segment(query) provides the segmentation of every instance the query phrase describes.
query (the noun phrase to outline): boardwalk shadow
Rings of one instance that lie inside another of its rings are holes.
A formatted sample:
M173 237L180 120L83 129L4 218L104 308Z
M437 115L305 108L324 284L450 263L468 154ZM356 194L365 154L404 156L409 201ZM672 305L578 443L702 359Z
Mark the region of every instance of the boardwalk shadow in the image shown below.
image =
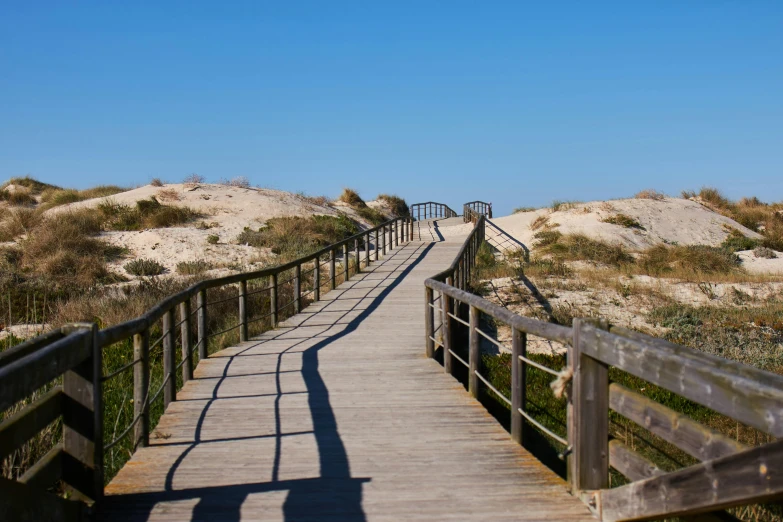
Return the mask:
M340 309L339 317L317 325L320 332L298 338L292 345L277 354L275 413L275 455L271 481L235 485L182 489L174 489L173 482L177 470L195 448L204 443L202 433L208 411L220 398L218 394L221 384L231 377L228 373L231 364L254 347L269 341L281 339L291 328L286 329L230 356L209 400L202 410L196 427L194 439L175 461L168 472L164 491L107 496L101 507L98 517L107 520L147 521L156 505L162 502L195 501L191 521L218 521L233 522L241 520L242 506L250 494L280 491L288 491L283 507L283 520L290 521L336 520L350 522L362 522L366 519L362 506L362 487L370 478L352 477L348 453L340 436L335 415L330 402L328 388L319 371L319 352L357 329L363 322L426 255L433 245L421 244L394 251L368 275L337 291L337 297L324 305L323 310L338 302L355 301L352 306ZM313 339L319 339L315 344L302 350L301 374L306 387L308 405L312 418L313 434L317 446L320 472L318 477L279 481L282 453L282 439L293 434L282 434L280 403L283 394L280 378L283 356ZM341 297L349 290L364 292L365 298L347 298L341 301ZM325 337L318 335L339 324L343 328L339 331ZM305 317L297 326L307 326L316 313ZM224 442L262 437L238 437L220 440ZM339 322L358 310L358 314L345 324ZM377 296L370 297L371 292L381 289ZM388 272L383 267L398 267ZM380 278L368 277L377 273Z

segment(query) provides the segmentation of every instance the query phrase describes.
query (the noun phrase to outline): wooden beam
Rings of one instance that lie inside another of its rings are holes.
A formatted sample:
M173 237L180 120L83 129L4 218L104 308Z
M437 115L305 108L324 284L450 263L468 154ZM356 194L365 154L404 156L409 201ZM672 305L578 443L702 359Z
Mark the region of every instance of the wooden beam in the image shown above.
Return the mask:
M783 496L783 440L713 460L704 462L678 471L635 482L624 486L599 492L602 521L609 522L623 520L645 520L662 517L687 516L737 506L769 501Z
M624 444L618 440L611 440L609 443L609 462L610 466L632 481L640 480L664 474L655 464L629 448Z
M64 450L62 443L56 445L51 449L39 460L32 466L20 477L19 482L40 490L44 490L52 486L62 478L62 466Z
M742 444L700 424L690 418L620 385L612 383L609 389L609 402L610 408L701 461L709 460L732 454L746 449Z
M61 386L57 386L32 403L5 420L0 426L0 460L2 460L55 420L60 417L62 410L63 391Z
M0 520L7 521L61 521L72 522L88 520L86 507L83 503L66 500L45 491L40 491L21 483L4 478L0 478L0 491L2 491L2 501L0 501Z

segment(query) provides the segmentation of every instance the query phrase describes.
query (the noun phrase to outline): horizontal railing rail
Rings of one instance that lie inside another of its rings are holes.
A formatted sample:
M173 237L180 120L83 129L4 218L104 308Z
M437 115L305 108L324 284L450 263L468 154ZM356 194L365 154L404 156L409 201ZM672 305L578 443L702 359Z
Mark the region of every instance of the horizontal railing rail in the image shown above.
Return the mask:
M520 316L467 291L475 282L472 272L485 225L485 216L479 215L471 233L449 268L425 281L425 352L430 358L442 354L444 371L453 374L455 361L467 368L468 392L478 399L482 390L495 396L509 408L511 439L525 445L531 426L562 446L561 457L567 461L567 478L572 493L581 498L604 521L635 520L694 515L781 498L783 491L783 476L776 471L783 465L783 439L749 449L733 439L632 390L609 381L610 367L644 380L775 438L783 436L783 376L725 359L622 328L610 327L606 321L597 319L575 319L572 328ZM701 462L668 473L636 450L609 436L610 411L631 421ZM565 429L545 425L528 410L527 371L528 367L553 375L552 392L568 401ZM486 342L511 355L510 396L503 395L485 372L481 363L481 342ZM528 335L562 343L567 349L567 363L563 369L550 368L531 359L527 353ZM485 330L483 316L512 329L510 346L497 340L496 334ZM610 489L610 467L626 477L631 483Z
M401 216L289 262L273 267L200 281L162 300L137 318L99 330L95 324L80 324L53 330L0 354L0 411L4 411L37 394L42 387L50 386L51 390L36 398L0 423L0 454L5 458L57 418L63 421L63 443L57 445L16 482L3 479L0 483L0 512L13 514L9 520L24 519L41 506L46 506L46 520L76 520L84 514L85 503L65 500L46 491L54 482L61 481L87 503L98 502L103 495L105 455L131 436L131 451L148 445L152 424L151 407L162 399L162 412L177 398L178 385L192 379L197 355L199 361L208 357L210 338L238 329L240 343L249 340L249 325L268 320L268 328L276 328L284 317L300 312L308 301L320 301L322 288L335 289L340 279L346 281L402 242L411 241L413 234L413 218ZM104 428L103 385L120 377L132 371L133 415L125 426L116 426L112 440L103 441ZM102 355L106 348L132 339L132 356L104 374ZM227 305L232 301L237 303L237 322L210 329L208 309ZM151 351L162 352L162 368L156 368L160 378L153 379ZM208 301L208 290L232 291ZM161 335L151 340L152 331L159 323ZM12 491L25 492L16 500L5 493ZM280 302L284 288L290 296L285 304ZM260 316L251 318L253 301ZM324 279L321 273L327 267Z
M493 204L481 201L474 201L463 204L463 218L466 223L476 221L480 215L490 219L492 218L492 205Z
M410 205L410 214L415 220L420 221L424 220L456 217L459 215L447 205L442 203L429 201Z

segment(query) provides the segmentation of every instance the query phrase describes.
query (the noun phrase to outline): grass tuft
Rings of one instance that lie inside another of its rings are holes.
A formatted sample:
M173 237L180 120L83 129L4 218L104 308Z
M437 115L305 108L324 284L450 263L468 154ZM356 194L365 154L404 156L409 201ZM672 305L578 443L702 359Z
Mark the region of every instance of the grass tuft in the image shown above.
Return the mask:
M727 274L733 272L741 271L739 257L734 253L722 248L699 245L680 246L658 245L643 252L638 260L638 265L643 273L657 277L677 273L714 274Z
M602 222L612 224L626 228L632 228L642 230L646 230L644 226L642 226L640 222L634 218L624 214L620 213L607 217L601 220Z
M176 272L181 275L195 276L203 274L213 268L213 264L205 260L197 260L195 261L187 261L179 262L176 266Z
M410 215L409 207L404 199L396 195L381 194L376 198L387 203L394 217L405 217Z
M666 195L654 189L645 189L635 194L634 199L648 199L657 201L661 201L665 199Z
M154 260L139 258L126 263L123 267L127 273L137 276L154 276L162 274L166 271L165 267L156 261Z

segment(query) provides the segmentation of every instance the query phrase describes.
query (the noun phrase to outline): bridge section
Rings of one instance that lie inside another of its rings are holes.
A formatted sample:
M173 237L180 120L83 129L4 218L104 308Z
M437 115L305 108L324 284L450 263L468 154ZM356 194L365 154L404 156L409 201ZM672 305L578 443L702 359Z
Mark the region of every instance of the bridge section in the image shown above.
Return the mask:
M107 487L101 514L104 520L120 521L207 520L332 520L336 521L397 520L595 520L581 501L567 493L565 482L510 439L508 434L463 387L424 354L423 280L452 263L460 243L416 241L403 245L272 331L209 357L198 365L194 378L184 386L150 437L150 446L139 450Z

